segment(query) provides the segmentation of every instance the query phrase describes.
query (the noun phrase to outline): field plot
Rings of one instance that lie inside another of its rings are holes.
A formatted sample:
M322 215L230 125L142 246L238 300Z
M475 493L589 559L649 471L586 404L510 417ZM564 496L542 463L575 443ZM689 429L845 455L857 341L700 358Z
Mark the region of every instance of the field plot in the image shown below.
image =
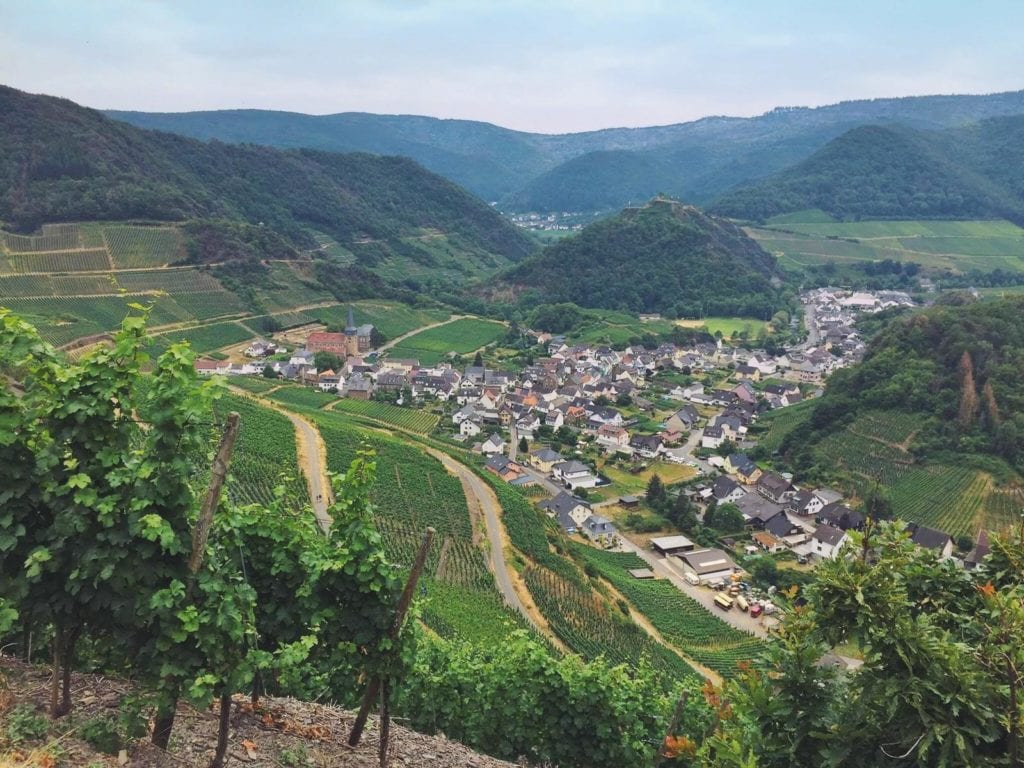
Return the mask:
M26 253L80 249L85 247L79 225L75 224L43 224L40 235L21 235L4 232L0 232L0 243L7 252L14 253Z
M787 437L807 421L814 406L814 400L807 400L794 405L772 411L762 417L758 423L758 427L766 427L765 431L757 434L757 446L769 456L779 450Z
M109 270L110 264L106 249L89 249L88 250L37 252L25 254L14 254L6 256L6 271L14 274L68 272L99 271Z
M315 388L293 385L288 385L270 394L270 399L289 405L301 407L318 409L338 400L337 394L327 393Z
M767 328L767 323L761 320L751 318L731 317L709 317L697 320L684 320L676 321L677 325L690 328L703 328L712 335L719 334L725 339L729 339L735 334L745 334L751 338L756 337L760 331Z
M280 380L254 376L232 376L230 380L231 386L237 387L253 393L260 394L265 393L282 385Z
M308 485L299 467L294 426L286 416L259 404L247 397L230 394L221 397L214 409L222 417L233 410L240 414L240 431L232 459L227 493L233 502L240 504L256 503L267 504L273 499L275 487L283 486L288 507L299 509L309 504Z
M426 566L424 619L430 627L444 636L458 636L474 642L485 642L505 636L511 629L524 626L523 620L504 606L482 552L474 541L472 523L461 483L436 460L418 448L382 434L355 426L342 414L311 412L326 446L328 467L335 472L345 472L359 449L370 448L376 453L377 479L370 493L374 506L374 518L391 561L407 566L411 563L423 533L429 525L438 531Z
M683 593L667 580L636 580L628 574L628 569L648 567L644 560L631 553L612 553L573 543L572 550L594 568L633 604L639 612L645 615L664 638L690 657L726 676L734 675L737 671L737 663L755 658L763 646L762 641L738 630L707 611L704 607Z
M195 352L202 354L245 341L254 337L250 330L236 322L223 322L165 333L154 336L155 348L161 350L173 343L181 341L187 341Z
M899 518L938 528L955 537L964 534L973 535L984 522L985 516L984 506L991 482L987 475L971 468L943 466L925 466L907 473L893 486L892 499L894 512Z
M410 337L390 350L390 356L398 358L415 358L427 366L440 361L450 352L461 354L472 352L500 338L505 332L505 327L500 323L470 318L463 318L441 326L423 331Z
M912 261L927 267L957 271L976 269L986 271L997 269L1019 272L1024 271L1024 230L1007 221L881 221L849 222L773 220L774 228L750 228L747 232L767 250L777 255L783 268L796 269L830 263L837 264L879 260Z
M636 665L645 660L661 673L676 679L695 676L695 671L680 656L651 638L647 633L619 610L610 608L607 602L589 588L560 577L543 567L530 565L524 574L526 584L538 608L557 637L574 651L589 661L602 656L611 663Z
M401 303L364 300L348 304L308 310L307 313L326 325L337 326L344 326L347 322L348 311L351 306L355 325L372 324L388 339L393 339L418 328L448 319L449 313L443 310L429 309L417 309Z
M118 268L127 269L164 266L181 260L185 255L184 241L180 230L175 227L156 227L122 226L103 226L103 236L114 264Z
M426 434L432 431L437 425L439 417L422 411L371 401L356 400L348 398L343 398L336 401L331 409L341 411L415 432Z
M641 322L638 317L622 312L603 310L585 310L584 315L586 319L577 331L570 334L571 340L587 343L605 343L612 344L628 342L632 338L642 336L647 333L669 333L673 326L672 321L663 320L648 322Z
M307 264L292 264L275 262L269 265L269 284L274 287L261 287L257 292L268 312L288 311L301 306L331 301L335 298L322 288L311 284L314 274L304 271L312 267Z

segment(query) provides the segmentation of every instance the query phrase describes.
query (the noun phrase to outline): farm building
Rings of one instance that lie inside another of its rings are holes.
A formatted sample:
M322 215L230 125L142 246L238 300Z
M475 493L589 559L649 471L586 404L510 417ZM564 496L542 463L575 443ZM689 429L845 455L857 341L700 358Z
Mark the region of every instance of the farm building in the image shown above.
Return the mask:
M685 536L679 535L674 536L660 537L651 540L651 544L652 548L664 555L668 556L691 551L695 548L695 544Z
M735 563L722 549L704 549L688 552L684 552L677 555L687 569L692 572L703 582L713 581L717 579L725 579L732 575L736 569Z

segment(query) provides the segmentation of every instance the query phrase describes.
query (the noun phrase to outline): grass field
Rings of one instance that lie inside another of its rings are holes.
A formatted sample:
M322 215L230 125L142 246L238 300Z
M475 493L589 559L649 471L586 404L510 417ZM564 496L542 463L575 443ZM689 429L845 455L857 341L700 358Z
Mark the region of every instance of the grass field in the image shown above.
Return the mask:
M773 219L769 227L748 229L748 233L767 250L777 255L783 268L794 270L830 263L838 265L887 259L915 262L925 267L961 272L972 269L987 271L997 269L1024 272L1024 229L1006 221L885 221L839 222L824 220L800 220L801 214L793 214L785 220Z
M414 358L419 360L421 364L431 365L445 358L449 352L464 354L474 351L501 338L505 333L505 327L497 322L467 318L461 318L445 325L423 331L410 337L389 351L389 356L397 358Z
M595 490L607 498L617 498L622 495L643 494L651 477L657 474L662 482L669 485L691 479L696 475L696 469L685 465L666 462L662 462L651 465L647 470L634 474L618 467L606 466L601 467L601 472L612 481L612 485Z
M749 338L756 338L760 331L767 330L768 325L765 321L751 318L729 317L709 317L698 320L678 320L675 324L690 328L704 328L712 335L719 333L726 339L731 338L733 334L740 334L745 332Z
M372 324L388 339L393 339L418 328L448 319L450 313L444 310L415 308L395 302L372 300L364 300L331 307L307 310L306 314L311 315L324 324L344 326L347 322L348 311L351 306L355 325Z
M636 316L625 313L608 310L584 310L584 319L577 330L567 335L572 342L618 344L629 342L631 338L640 337L646 334L661 334L671 332L673 325L672 321L662 320L643 322Z

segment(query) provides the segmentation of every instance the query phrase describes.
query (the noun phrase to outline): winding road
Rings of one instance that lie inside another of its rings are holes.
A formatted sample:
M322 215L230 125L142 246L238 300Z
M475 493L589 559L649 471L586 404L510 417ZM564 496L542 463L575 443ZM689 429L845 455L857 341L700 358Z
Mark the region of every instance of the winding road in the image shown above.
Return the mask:
M459 478L467 495L467 501L473 506L470 494L474 497L476 503L483 515L488 535L490 568L495 577L496 583L507 605L519 613L539 631L543 632L524 605L514 587L504 555L503 527L500 518L500 506L493 492L472 470L441 451L427 447L426 451L440 462L450 472Z

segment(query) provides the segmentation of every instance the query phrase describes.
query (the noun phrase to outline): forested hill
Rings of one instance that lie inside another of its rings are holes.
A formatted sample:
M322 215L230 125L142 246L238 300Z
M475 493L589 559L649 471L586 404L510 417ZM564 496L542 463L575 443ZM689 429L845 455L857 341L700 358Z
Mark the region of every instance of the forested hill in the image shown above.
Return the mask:
M774 259L732 223L709 216L692 207L657 198L641 208L633 208L589 226L576 235L546 248L542 253L524 261L505 276L507 281L521 290L530 289L546 301L575 303L581 306L629 310L635 312L673 312L682 318L718 314L767 317L781 305L779 292L771 285L775 270Z
M867 413L880 410L913 415L919 422L910 447L915 456L926 459L952 455L954 464L965 462L970 454L982 453L1000 457L1019 471L1024 471L1024 318L1024 297L972 302L962 296L952 305L938 305L891 322L872 342L862 364L838 371L829 378L824 397L817 401L808 427L791 435L787 451L809 452L815 445Z
M372 246L378 256L409 252L416 259L417 237L445 236L449 248L517 260L532 250L530 241L489 207L454 184L407 159L356 154L337 154L306 149L284 151L265 147L204 142L172 134L142 130L65 100L0 88L0 221L25 232L47 222L141 219L176 221L191 219L226 219L269 228L300 248L316 246L310 229L328 234L343 247Z
M1024 134L1024 117L993 118L974 125L941 131L920 131L897 127L865 126L847 132L792 168L754 185L736 189L720 198L710 209L719 214L749 220L762 221L775 215L816 208L826 211L839 219L1005 218L1018 222L1024 221Z
M784 107L751 118L713 117L671 125L634 128L617 128L558 135L520 132L481 122L416 116L349 113L319 116L258 110L233 110L179 113L108 112L110 116L143 127L172 131L197 138L262 144L284 148L306 147L335 151L359 151L407 156L463 186L488 201L502 201L513 210L614 210L662 191L702 205L736 185L764 178L797 163L849 129L870 124L901 124L920 129L944 129L998 116L1024 114L1024 91L994 94L931 96L850 101L816 108ZM621 152L615 160L616 175L608 179L609 159L598 154L579 163L571 162L589 153ZM600 187L603 193L595 199L592 192ZM553 178L540 178L555 169Z

